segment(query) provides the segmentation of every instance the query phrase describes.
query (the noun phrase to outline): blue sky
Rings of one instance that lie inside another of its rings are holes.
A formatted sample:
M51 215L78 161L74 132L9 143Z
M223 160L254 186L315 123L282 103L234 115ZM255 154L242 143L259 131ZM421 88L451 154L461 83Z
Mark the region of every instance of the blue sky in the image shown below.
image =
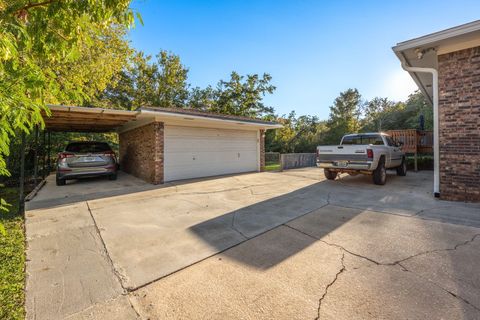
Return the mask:
M129 34L133 47L153 55L164 49L179 55L182 61L189 69L189 82L194 86L214 85L221 79L228 79L230 72L234 70L241 74L270 73L277 89L273 95L267 96L264 100L267 105L274 106L278 114L284 114L294 110L300 115L307 114L316 115L323 119L328 117L329 107L340 92L353 87L358 88L365 100L377 96L388 97L393 100L403 100L417 88L406 72L402 71L398 60L390 48L399 42L479 19L480 1L407 1L286 1L248 0L228 1L134 0L132 7L142 14L144 25L139 25Z

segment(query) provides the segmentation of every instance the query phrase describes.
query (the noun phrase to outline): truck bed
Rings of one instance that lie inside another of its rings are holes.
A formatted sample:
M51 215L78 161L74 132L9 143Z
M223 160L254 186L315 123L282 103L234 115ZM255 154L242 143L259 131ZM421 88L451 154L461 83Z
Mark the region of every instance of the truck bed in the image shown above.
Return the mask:
M362 170L370 170L373 159L368 158L367 152L367 148L372 147L368 145L339 145L335 146L317 146L317 166L324 168Z

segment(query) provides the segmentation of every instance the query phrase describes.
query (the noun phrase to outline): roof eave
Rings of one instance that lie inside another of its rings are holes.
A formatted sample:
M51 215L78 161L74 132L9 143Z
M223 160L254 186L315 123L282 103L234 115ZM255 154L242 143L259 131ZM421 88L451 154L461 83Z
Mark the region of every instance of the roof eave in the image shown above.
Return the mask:
M444 40L474 32L480 31L480 19L475 21L458 26L433 33L406 41L400 42L392 48L394 52L398 52L423 46L439 42Z
M250 120L236 119L228 119L219 117L211 116L198 115L185 113L178 113L159 110L152 109L147 107L143 107L138 109L141 114L145 115L149 114L157 116L162 116L178 118L182 118L184 119L189 118L207 121L229 123L234 124L254 126L259 128L270 129L274 129L284 127L280 124L271 122L257 121L254 119Z

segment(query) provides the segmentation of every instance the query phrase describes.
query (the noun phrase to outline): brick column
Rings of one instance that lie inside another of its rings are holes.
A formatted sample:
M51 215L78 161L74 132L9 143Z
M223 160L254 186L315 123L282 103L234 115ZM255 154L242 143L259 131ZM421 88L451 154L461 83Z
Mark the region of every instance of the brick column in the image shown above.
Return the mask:
M260 129L259 131L260 145L260 170L261 172L265 171L265 131L264 129Z
M160 184L164 183L164 122L154 122L155 142L155 148L154 169L155 171L153 179L153 184Z
M120 152L120 168L124 171L148 182L154 184L160 184L164 182L164 126L163 122L154 122L123 132L119 134Z
M440 172L440 195L442 199L449 200L472 201L480 201L480 86L480 47L476 47L445 54L438 56L439 86Z

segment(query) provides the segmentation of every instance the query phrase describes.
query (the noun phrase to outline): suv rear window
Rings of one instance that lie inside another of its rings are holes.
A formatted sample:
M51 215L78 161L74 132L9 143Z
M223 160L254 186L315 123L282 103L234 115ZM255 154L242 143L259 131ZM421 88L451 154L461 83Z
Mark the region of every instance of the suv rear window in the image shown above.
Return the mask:
M98 153L102 152L111 151L111 150L110 146L106 143L100 142L74 142L76 143L71 143L67 145L65 151L75 153Z
M384 145L384 143L380 135L355 135L353 136L345 136L342 141L342 145Z

